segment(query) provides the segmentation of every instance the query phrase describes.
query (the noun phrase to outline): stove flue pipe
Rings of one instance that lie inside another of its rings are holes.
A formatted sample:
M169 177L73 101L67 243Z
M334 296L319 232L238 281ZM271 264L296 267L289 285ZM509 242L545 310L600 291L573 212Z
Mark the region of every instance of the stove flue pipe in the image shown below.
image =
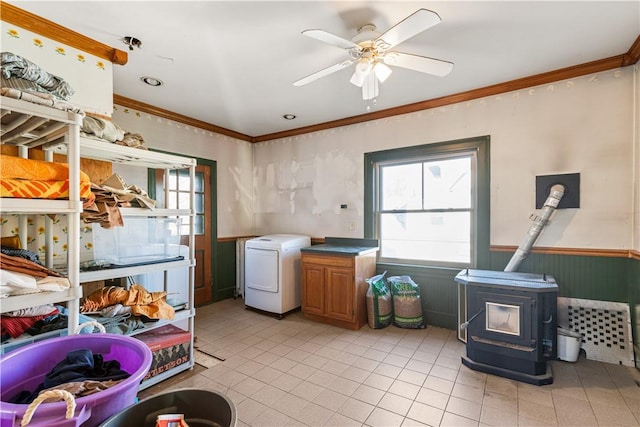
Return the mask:
M529 229L526 237L520 245L503 271L510 272L517 271L521 263L527 256L535 242L546 225L550 217L557 207L564 194L565 188L562 184L555 184L552 187L542 209L541 216L533 214L530 217L533 223Z

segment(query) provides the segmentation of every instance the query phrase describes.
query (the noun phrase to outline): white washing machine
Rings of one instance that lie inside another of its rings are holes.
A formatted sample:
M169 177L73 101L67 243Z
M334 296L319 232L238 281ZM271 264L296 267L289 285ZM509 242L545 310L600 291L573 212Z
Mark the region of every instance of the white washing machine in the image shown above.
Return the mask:
M245 244L245 306L281 315L299 307L301 303L301 248L310 246L310 237L301 235L285 234L273 234L247 240Z

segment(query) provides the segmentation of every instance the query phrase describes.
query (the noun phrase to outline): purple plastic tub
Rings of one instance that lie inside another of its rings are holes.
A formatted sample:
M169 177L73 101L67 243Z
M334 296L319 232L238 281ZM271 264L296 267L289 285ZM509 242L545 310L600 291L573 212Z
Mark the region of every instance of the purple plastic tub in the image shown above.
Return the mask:
M89 427L96 426L108 418L134 403L140 383L148 371L152 360L152 353L146 344L134 338L115 334L85 334L54 338L35 343L15 350L0 358L0 427L18 427L29 405L7 403L22 390L33 391L42 383L47 373L72 350L87 349L103 355L104 360L118 360L122 369L132 375L114 387L88 396L77 398L75 416L71 419L65 420L66 402L43 403L36 410L29 426L78 426Z

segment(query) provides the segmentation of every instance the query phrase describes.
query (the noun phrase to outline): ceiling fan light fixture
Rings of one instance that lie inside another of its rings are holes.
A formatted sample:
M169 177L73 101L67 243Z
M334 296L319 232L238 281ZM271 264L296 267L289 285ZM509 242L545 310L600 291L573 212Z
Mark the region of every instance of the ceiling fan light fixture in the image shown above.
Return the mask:
M375 75L379 81L381 83L382 83L391 75L392 71L390 67L389 67L385 64L381 62L376 62L376 63L373 68Z
M355 70L350 80L351 83L361 88L367 76L368 76L371 70L372 66L371 60L368 58L362 58L356 63Z

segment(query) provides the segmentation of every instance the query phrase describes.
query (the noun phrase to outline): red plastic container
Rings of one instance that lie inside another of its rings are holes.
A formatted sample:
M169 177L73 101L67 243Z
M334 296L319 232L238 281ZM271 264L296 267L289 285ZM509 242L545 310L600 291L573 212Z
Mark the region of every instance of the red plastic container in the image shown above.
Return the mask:
M91 427L96 426L108 418L134 403L140 383L148 371L152 360L151 350L142 342L134 338L115 334L86 334L54 338L35 343L15 350L0 358L0 427L18 427L29 405L6 402L24 390L33 391L42 383L47 373L72 350L87 349L103 355L104 360L119 360L122 369L131 374L129 378L106 390L88 396L76 398L76 410L73 418L65 420L66 402L43 403L37 408L29 426L76 426Z

